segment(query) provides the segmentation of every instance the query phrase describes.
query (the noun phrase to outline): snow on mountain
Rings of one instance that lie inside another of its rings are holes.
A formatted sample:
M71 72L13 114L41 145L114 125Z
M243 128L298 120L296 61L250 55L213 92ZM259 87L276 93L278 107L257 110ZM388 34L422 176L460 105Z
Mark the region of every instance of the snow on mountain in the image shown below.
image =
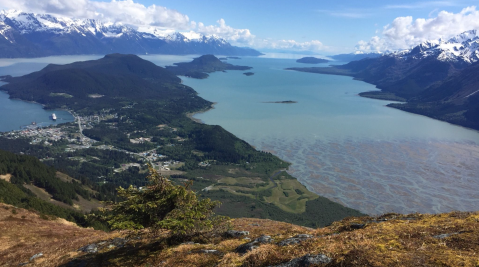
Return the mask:
M210 36L201 35L193 40L178 32L166 35L164 30L158 29L154 27L144 27L136 30L131 27L116 23L105 23L91 19L74 19L63 17L56 17L46 14L41 14L27 13L14 10L2 11L0 14L0 34L3 35L4 31L11 28L17 30L22 34L30 34L38 32L45 32L57 34L79 33L85 36L90 34L98 37L111 38L118 38L127 35L146 38L163 40L169 42L179 42L184 43L193 41L207 43L214 43L220 45L227 45L227 41L214 35ZM7 28L3 29L2 25L7 25Z
M182 34L178 32L176 32L172 34L165 37L164 38L165 41L172 42L188 42L191 40L187 38L187 37Z
M389 56L392 56L404 58L422 59L430 57L434 57L439 60L444 62L465 63L470 64L479 61L479 36L477 30L470 30L462 33L447 40L440 39L438 40L425 41L417 46L410 49L397 52L390 53Z

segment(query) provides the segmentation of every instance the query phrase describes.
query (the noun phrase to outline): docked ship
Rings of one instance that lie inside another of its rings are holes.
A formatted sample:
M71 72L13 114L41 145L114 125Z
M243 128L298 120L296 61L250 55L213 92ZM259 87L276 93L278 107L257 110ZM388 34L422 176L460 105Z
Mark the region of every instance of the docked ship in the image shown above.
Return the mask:
M51 118L52 116L52 120L56 120L57 118L55 114L56 113L52 113Z

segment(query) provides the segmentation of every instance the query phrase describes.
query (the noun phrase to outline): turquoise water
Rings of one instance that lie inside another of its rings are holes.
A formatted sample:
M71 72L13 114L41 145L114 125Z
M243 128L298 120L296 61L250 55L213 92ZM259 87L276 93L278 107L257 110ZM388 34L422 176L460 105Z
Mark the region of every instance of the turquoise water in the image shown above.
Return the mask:
M348 77L284 71L285 67L306 66L295 62L295 56L283 60L280 54L278 58L246 58L228 60L231 64L253 66L254 76L244 76L242 71L213 72L208 79L199 80L182 77L184 83L192 87L204 98L217 103L214 109L195 116L208 124L218 124L259 149L269 151L292 164L289 171L311 190L325 197L370 214L389 212L445 212L453 210L476 210L479 205L479 132L416 115L385 107L389 102L358 97L359 92L375 90L374 86ZM0 132L18 128L33 121L51 123L49 116L54 112L62 119L62 111L46 111L38 104L8 99L8 94L0 93L0 115ZM64 64L80 60L96 59L103 56L71 56L33 59L0 59L0 75L21 75L41 69L49 63ZM178 62L190 61L195 55L181 56L146 55L141 57L163 66ZM263 103L286 100L298 101L294 104Z
M213 110L194 116L208 124L218 124L259 149L270 151L292 164L289 172L296 177L312 191L336 201L370 214L389 212L445 212L453 210L476 210L479 205L479 132L384 106L391 102L358 97L359 92L376 90L373 85L354 80L350 77L304 73L283 70L287 67L304 66L292 59L264 58L244 58L240 60L229 60L232 64L252 66L253 76L244 76L241 71L233 71L213 73L208 79L200 80L182 77L184 83L194 88L204 98L217 103ZM263 102L296 100L296 104L276 104Z

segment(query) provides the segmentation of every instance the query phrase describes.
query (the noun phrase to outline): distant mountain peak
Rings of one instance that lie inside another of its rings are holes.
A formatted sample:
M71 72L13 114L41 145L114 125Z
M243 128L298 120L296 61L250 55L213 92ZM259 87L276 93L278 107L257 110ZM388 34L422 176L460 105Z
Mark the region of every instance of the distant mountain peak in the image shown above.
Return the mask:
M470 64L479 61L479 36L477 30L469 30L446 40L442 39L432 40L428 40L410 49L391 53L387 55L390 56L399 57L405 59L409 58L418 59L433 57L441 61L448 62Z
M142 54L206 54L210 53L228 55L258 56L262 54L252 49L232 46L226 40L215 35L208 36L188 33L183 34L179 32L166 34L165 30L154 27L145 27L135 28L119 23L107 22L91 19L77 19L46 14L27 13L16 10L2 10L0 14L0 57L24 57L58 55L112 53L112 52ZM2 38L8 42L2 42Z

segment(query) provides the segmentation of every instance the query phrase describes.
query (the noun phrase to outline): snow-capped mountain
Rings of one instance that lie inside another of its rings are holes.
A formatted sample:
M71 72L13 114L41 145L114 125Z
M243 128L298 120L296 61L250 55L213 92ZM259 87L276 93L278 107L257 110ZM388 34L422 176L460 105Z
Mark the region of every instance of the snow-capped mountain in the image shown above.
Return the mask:
M447 40L440 39L438 40L426 41L411 49L406 50L389 54L389 55L404 58L422 59L432 57L444 62L459 63L463 63L470 64L479 61L479 36L477 30L470 30L462 33Z
M89 19L75 19L63 17L58 17L47 14L38 14L15 11L1 11L0 16L0 57L28 57L75 54L100 54L116 52L121 53L146 54L205 54L238 55L249 55L256 56L262 54L255 50L233 46L225 40L216 36L199 36L195 38L188 38L184 35L176 32L165 36L161 30L154 28L150 28L143 30L138 30L126 25Z

